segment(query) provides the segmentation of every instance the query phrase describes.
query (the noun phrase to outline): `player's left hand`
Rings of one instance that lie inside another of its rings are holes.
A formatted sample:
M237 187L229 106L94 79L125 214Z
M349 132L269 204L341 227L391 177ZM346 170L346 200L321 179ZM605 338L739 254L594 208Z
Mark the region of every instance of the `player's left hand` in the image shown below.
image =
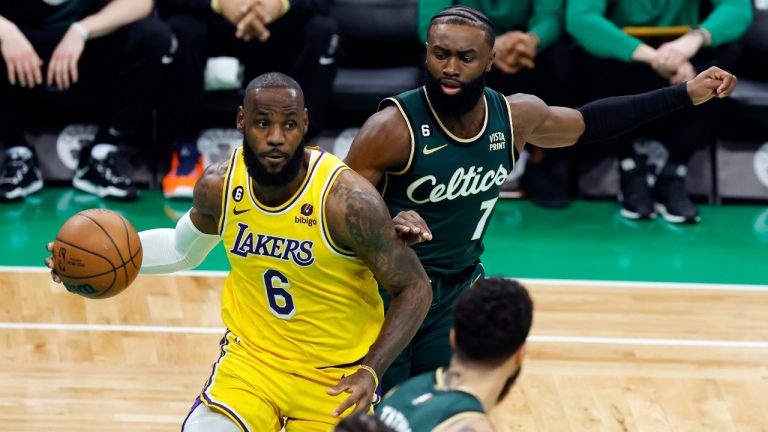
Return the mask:
M423 218L415 211L410 210L408 211L402 211L393 218L393 222L395 230L399 237L409 245L431 240L432 238L432 234Z
M711 67L700 73L693 79L687 82L686 87L689 96L694 105L698 105L703 103L714 97L723 98L730 96L738 82L735 75L716 67Z
M46 250L51 254L45 259L45 263L47 267L51 270L51 276L52 280L56 283L61 283L61 279L57 272L56 273L54 261L52 253L53 251L53 242L49 242L46 246Z
M332 414L334 417L338 417L348 409L354 405L355 407L353 411L350 415L367 412L370 408L374 396L376 383L372 374L364 369L358 369L356 372L348 376L344 376L336 385L327 390L327 395L336 396L342 393L350 393L349 397L336 408Z
M77 64L85 46L85 38L74 27L70 27L65 34L53 52L47 70L47 85L52 85L55 83L59 90L63 90L67 89L72 85L78 82L79 78L78 68Z

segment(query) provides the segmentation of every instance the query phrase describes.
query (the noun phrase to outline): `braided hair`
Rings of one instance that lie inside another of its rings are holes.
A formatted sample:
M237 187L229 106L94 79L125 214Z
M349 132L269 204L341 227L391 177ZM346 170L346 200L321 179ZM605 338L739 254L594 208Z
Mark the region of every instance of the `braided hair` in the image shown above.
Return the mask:
M486 41L492 48L495 43L495 36L493 24L484 14L476 9L466 6L457 5L446 8L431 18L428 30L428 35L434 25L439 24L455 24L466 25L474 27L484 31L486 36Z

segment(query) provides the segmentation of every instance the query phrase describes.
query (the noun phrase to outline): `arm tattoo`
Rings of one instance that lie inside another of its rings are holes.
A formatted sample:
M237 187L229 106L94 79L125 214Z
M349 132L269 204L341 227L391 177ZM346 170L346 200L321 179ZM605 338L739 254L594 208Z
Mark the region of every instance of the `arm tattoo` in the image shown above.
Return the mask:
M400 252L406 246L394 233L391 220L383 202L375 190L361 190L338 181L333 190L337 199L344 204L343 217L343 224L348 233L352 248L361 258L365 260L380 282L384 285L398 292L411 283L415 270Z
M381 235L380 225L376 223L367 210L369 210L371 203L365 192L361 192L355 193L345 186L342 185L342 189L347 191L346 203L345 222L348 229L353 239L358 243L377 251L382 248L384 241Z
M193 206L203 213L218 218L221 211L221 197L224 179L228 167L229 159L227 159L207 168L194 188L193 201Z

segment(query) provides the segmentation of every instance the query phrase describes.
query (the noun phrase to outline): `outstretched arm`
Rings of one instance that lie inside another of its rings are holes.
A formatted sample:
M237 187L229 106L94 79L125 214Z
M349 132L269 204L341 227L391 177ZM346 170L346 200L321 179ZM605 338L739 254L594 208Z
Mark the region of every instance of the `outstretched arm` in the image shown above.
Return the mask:
M526 141L541 147L562 147L607 139L622 134L643 124L687 106L702 104L715 97L722 98L729 96L737 85L736 76L716 67L712 67L697 75L694 79L685 83L637 95L612 97L592 102L576 110L560 107L549 107L536 97L527 95L515 95L508 97L516 130L522 132L516 136L516 144L520 150Z
M141 274L161 274L196 268L220 241L218 233L218 222L221 209L221 195L228 159L208 167L195 186L192 209L181 218L174 229L166 228L147 230L139 233L144 253L144 257L141 269Z
M380 378L395 358L406 346L418 329L429 309L432 293L428 278L415 253L396 235L386 207L378 192L364 179L352 171L346 171L339 176L331 191L326 212L334 241L351 248L370 268L378 282L389 292L393 299L380 332L362 363L373 369ZM344 378L335 386L328 390L329 394L336 395L346 391L351 395L333 414L337 415L356 404L356 412L367 410L375 390L373 376L365 370L360 370L354 374Z
M218 233L218 222L221 209L221 194L228 160L208 167L195 186L193 207L178 222L175 228L164 228L147 230L139 232L143 253L142 267L139 271L143 274L161 274L196 268L220 241ZM53 281L57 283L62 282L55 270L53 259L50 255L44 262L50 268ZM46 245L49 252L53 251L53 241Z

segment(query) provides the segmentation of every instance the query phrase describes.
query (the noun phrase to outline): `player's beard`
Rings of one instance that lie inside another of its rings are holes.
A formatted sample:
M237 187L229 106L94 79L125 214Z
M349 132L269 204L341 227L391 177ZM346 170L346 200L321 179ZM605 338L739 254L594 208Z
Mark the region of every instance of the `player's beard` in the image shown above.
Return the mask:
M303 141L281 170L271 174L261 163L254 152L248 145L244 136L243 141L243 159L250 177L258 184L264 186L280 187L285 185L295 178L299 171L303 162L305 144Z
M500 394L496 402L500 402L507 396L520 374L522 365L515 370L515 371L507 380L504 385Z
M474 108L483 94L485 86L487 72L484 71L478 78L469 82L462 84L460 92L454 95L448 95L444 93L441 88L440 79L434 76L427 70L425 73L425 84L429 99L433 107L439 114L449 116L460 116L466 114Z

